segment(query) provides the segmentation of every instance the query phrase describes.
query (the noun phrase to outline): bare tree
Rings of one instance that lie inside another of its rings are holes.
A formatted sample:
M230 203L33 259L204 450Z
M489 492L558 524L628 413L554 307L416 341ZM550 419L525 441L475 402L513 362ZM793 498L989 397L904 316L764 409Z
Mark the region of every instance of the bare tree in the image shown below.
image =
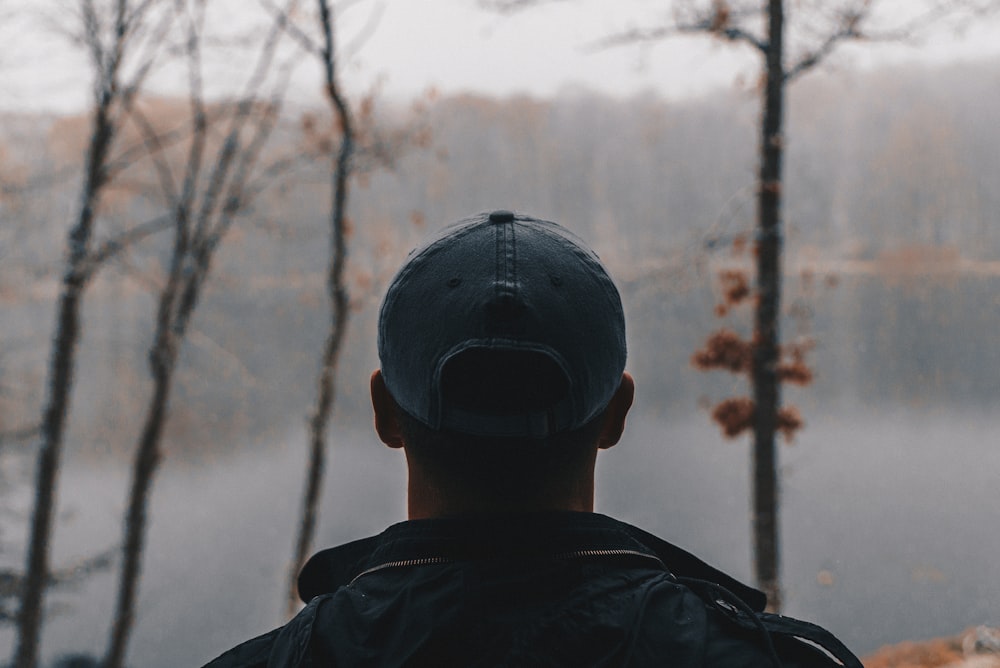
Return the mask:
M161 439L168 413L172 382L180 349L211 269L213 257L229 229L255 193L251 180L279 115L295 57L276 63L287 16L296 9L297 0L287 0L262 42L241 97L212 114L206 104L203 90L201 41L204 27L206 0L190 0L182 4L187 27L183 50L187 63L191 125L187 156L179 186L159 147L164 138L140 112L134 115L151 154L156 155L155 165L160 187L171 208L173 244L167 275L159 293L154 335L148 358L153 388L137 443L124 527L123 558L115 613L104 664L108 668L122 667L134 618L147 526L147 510L155 474L162 457ZM222 138L214 155L210 155L209 126L223 130ZM267 96L261 93L269 86L271 91Z
M94 73L91 131L84 167L83 183L76 220L68 234L65 262L49 364L47 391L40 427L41 438L36 475L35 497L25 573L18 616L18 637L13 664L18 668L32 668L36 663L45 588L49 578L49 547L63 439L73 386L76 346L80 336L80 310L85 288L103 262L123 247L120 240L109 240L99 246L93 238L100 207L102 193L114 176L109 161L115 140L125 118L156 60L169 26L169 13L163 11L159 0L117 0L109 11L97 8L93 0L80 0L81 29L78 38L89 54Z
M336 10L327 0L317 0L315 18L320 34L318 41L306 30L290 22L285 26L288 32L306 52L313 54L321 65L324 94L332 116L330 130L320 127L311 113L302 118L306 150L318 162L328 165L331 199L329 213L329 257L326 275L326 289L330 311L329 325L321 354L317 384L316 402L309 417L309 449L302 503L287 592L287 615L293 614L298 603L297 577L313 542L327 454L327 432L335 399L338 364L353 304L368 295L361 294L352 302L346 274L350 225L347 213L350 184L353 177L379 169L393 169L396 161L408 148L430 146L430 131L423 117L426 109L421 101L413 106L413 117L391 127L381 127L375 116L375 94L370 92L352 106L348 101L338 80L338 68L346 52L354 52L370 37L379 22L383 5L375 5L366 22L345 49L338 49Z
M339 135L339 146L330 168L331 190L330 223L330 252L326 283L330 312L329 328L323 348L317 385L316 403L309 421L309 455L303 499L293 559L290 568L286 611L291 615L297 604L297 575L305 561L313 540L326 458L326 434L335 397L335 382L339 358L350 313L350 299L344 271L347 257L346 210L355 141L355 131L353 115L340 87L337 77L336 21L333 9L326 0L317 0L318 17L323 42L319 46L302 31L294 32L307 50L317 55L322 63L325 95L335 117Z
M753 432L752 471L752 510L754 571L757 584L767 594L771 610L781 609L779 518L779 482L775 436L780 429L789 433L802 425L796 410L781 403L781 381L799 377L784 373L780 332L783 234L782 216L785 96L787 86L822 62L845 42L904 40L937 20L971 8L967 2L931 1L889 26L876 15L878 0L843 0L834 3L817 1L795 3L789 16L784 0L710 0L677 0L673 19L665 25L630 31L609 38L605 44L630 44L661 40L677 34L707 34L718 39L747 46L759 54L762 64L762 90L758 161L753 336L747 343L752 399L746 403L744 426ZM794 372L801 371L801 350L792 347Z

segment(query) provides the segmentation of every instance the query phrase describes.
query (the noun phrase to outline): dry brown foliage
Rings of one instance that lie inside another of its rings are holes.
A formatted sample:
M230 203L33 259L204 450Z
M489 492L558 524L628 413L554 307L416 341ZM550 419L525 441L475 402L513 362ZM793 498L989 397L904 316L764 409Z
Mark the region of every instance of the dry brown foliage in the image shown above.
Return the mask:
M355 151L352 161L352 177L359 188L369 188L372 171L383 168L392 168L401 155L410 149L429 149L433 143L433 132L426 118L430 105L437 93L429 92L412 105L410 116L396 123L390 115L380 113L378 102L380 91L377 86L358 99L352 122ZM338 116L321 111L309 111L302 114L298 122L299 133L297 147L303 154L314 159L332 159L340 145L343 133L342 122Z
M711 23L709 27L709 31L715 33L721 33L730 25L730 9L727 2L723 0L714 0L712 9L713 13Z
M711 418L722 428L724 435L728 438L734 438L743 432L752 429L755 411L755 405L751 399L744 397L725 399L714 407Z
M751 293L749 282L746 272L739 270L724 270L719 273L723 301L716 308L716 312L720 317L726 314L730 308L737 306L747 299Z
M779 409L777 413L777 430L780 431L787 441L791 441L795 433L804 426L804 422L798 409L793 406L786 406Z
M782 191L782 185L780 181L769 181L761 184L761 190L767 193L780 195Z
M715 406L711 414L712 418L722 429L724 436L728 438L734 438L753 427L755 415L755 405L752 399L745 397L738 397L724 400ZM779 409L777 416L777 428L788 442L793 439L795 432L804 427L804 422L798 409L793 406L787 406Z
M754 340L746 340L733 330L724 328L709 335L703 346L692 355L691 363L697 370L706 371L720 369L736 374L752 374ZM780 347L780 358L776 371L778 381L806 386L814 380L813 371L806 362L806 355L814 346L812 339L804 339ZM752 400L747 398L731 398L721 402L712 409L712 418L722 429L725 436L732 438L751 428L754 420L754 405ZM715 307L716 316L725 316L731 308L752 297L752 293L746 272L742 270L727 269L719 272L718 277L721 286L722 300ZM800 412L794 407L780 408L777 415L777 428L787 440L791 441L794 435L804 424ZM745 248L746 239L736 239L733 244L735 253L737 248ZM812 281L813 276L809 275L807 280Z
M779 382L787 382L804 386L812 382L813 378L812 370L801 360L793 360L780 363L777 367L776 371Z
M305 112L300 119L300 128L302 135L302 147L312 155L331 155L335 150L336 143L339 138L339 132L335 133L329 128L320 128L315 112Z
M776 371L779 382L786 382L803 386L810 384L815 376L805 360L805 356L814 347L814 343L811 339L782 346L782 353L789 358L781 361L778 365Z
M949 665L962 660L963 656L960 638L941 638L923 642L906 642L891 646L883 647L873 654L865 658L863 662L866 668L935 668Z
M722 329L710 335L706 341L704 348L695 352L691 360L694 367L703 371L718 369L723 369L735 373L747 372L751 368L752 358L752 344L744 340L735 331L728 329Z

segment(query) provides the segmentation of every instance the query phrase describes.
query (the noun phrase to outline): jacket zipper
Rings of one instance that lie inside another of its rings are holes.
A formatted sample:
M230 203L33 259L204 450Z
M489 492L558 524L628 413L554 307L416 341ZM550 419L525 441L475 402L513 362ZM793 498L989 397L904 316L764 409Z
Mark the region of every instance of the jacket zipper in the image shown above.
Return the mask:
M383 563L361 572L352 579L348 586L352 585L355 581L364 576L375 572L390 568L429 565L449 563L455 560L443 557L429 557L406 560L401 560Z
M628 549L592 549L588 550L582 550L555 555L555 559L567 559L598 556L634 556L652 560L661 566L664 566L663 562L657 557L644 552Z

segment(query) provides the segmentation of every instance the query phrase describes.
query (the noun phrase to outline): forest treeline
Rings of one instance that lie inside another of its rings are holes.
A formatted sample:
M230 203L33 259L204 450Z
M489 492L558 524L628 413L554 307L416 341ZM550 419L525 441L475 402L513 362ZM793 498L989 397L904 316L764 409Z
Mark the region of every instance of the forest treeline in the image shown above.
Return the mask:
M644 390L644 408L682 416L731 391L735 380L694 371L690 356L719 321L714 312L718 267L750 265L743 247L753 229L757 103L753 92L733 89L682 101L666 101L651 93L618 100L571 89L552 99L429 96L414 109L382 104L374 113L388 128L412 122L425 126L431 141L415 143L396 157L391 169L360 171L350 213L352 233L349 273L356 316L347 335L337 419L366 420L367 373L375 366L374 320L379 293L406 251L428 230L483 209L511 208L560 221L593 243L622 285L630 322L630 361ZM984 406L1000 398L997 313L1000 251L1000 63L986 62L938 69L892 69L867 73L827 72L802 81L790 93L786 190L786 336L814 338L815 384L791 393L807 415L829 400L857 401L859 405L932 402ZM328 204L322 168L306 164L280 174L226 237L182 356L167 437L174 447L195 451L272 437L305 420L324 326L325 208ZM29 423L39 415L64 234L76 200L87 118L6 115L0 128L0 309L0 429ZM70 449L125 451L134 436L143 395L153 296L169 252L168 239L152 236L113 261L99 276L85 304L80 364L69 433ZM149 175L137 169L114 184L101 225L121 228L149 216ZM286 151L316 139L310 109L286 110L276 144ZM168 124L175 101L146 99L148 109ZM724 322L746 333L749 313L736 308Z

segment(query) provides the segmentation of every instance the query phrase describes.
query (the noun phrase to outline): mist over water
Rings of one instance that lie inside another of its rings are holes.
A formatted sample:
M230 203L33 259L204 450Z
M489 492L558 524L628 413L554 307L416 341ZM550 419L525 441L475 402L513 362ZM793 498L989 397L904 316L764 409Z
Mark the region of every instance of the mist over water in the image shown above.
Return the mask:
M879 411L874 407L807 415L808 425L792 446L782 447L782 567L786 614L807 619L829 628L861 655L886 643L951 634L974 624L996 623L1000 615L1000 538L994 530L1000 502L1000 451L995 446L1000 420L985 413L958 414L901 409ZM603 461L600 502L604 510L633 521L677 543L745 581L750 581L749 444L745 441L722 443L706 421L688 417L677 422L639 417L629 425L629 441Z
M826 625L858 653L867 653L888 642L945 634L1000 618L1000 538L994 530L1000 486L1000 451L994 445L1000 419L984 414L954 415L907 409L888 411L837 408L809 416L809 425L793 445L781 447L783 495L782 535L786 613ZM168 460L156 487L131 665L158 668L199 665L236 643L282 623L283 595L304 466L304 434L290 430L285 443L258 443L226 457ZM598 458L597 510L649 529L745 581L750 581L749 450L747 441L723 442L704 414L659 415L641 397L622 443ZM316 549L376 533L405 516L405 470L402 454L384 447L364 428L335 431ZM74 465L65 472L55 558L62 563L108 547L116 540L126 477L112 462L93 461ZM112 610L112 575L104 573L51 596L44 645L47 658L71 651L102 654Z
M129 665L155 668L201 665L229 647L283 623L285 593L306 461L303 430L289 430L288 441L250 444L236 454L209 460L202 456L167 458L154 489L136 625ZM317 549L381 531L387 524L405 519L405 468L401 456L378 443L373 434L345 430L334 434L316 544ZM120 461L108 459L74 462L65 468L60 498L60 519L54 551L54 564L73 563L120 541L122 509L127 489L127 475ZM75 588L52 590L43 644L45 659L77 651L102 656L107 642L118 572L95 574ZM13 631L6 628L0 636L0 645L13 644ZM21 545L11 545L4 557L19 556Z

